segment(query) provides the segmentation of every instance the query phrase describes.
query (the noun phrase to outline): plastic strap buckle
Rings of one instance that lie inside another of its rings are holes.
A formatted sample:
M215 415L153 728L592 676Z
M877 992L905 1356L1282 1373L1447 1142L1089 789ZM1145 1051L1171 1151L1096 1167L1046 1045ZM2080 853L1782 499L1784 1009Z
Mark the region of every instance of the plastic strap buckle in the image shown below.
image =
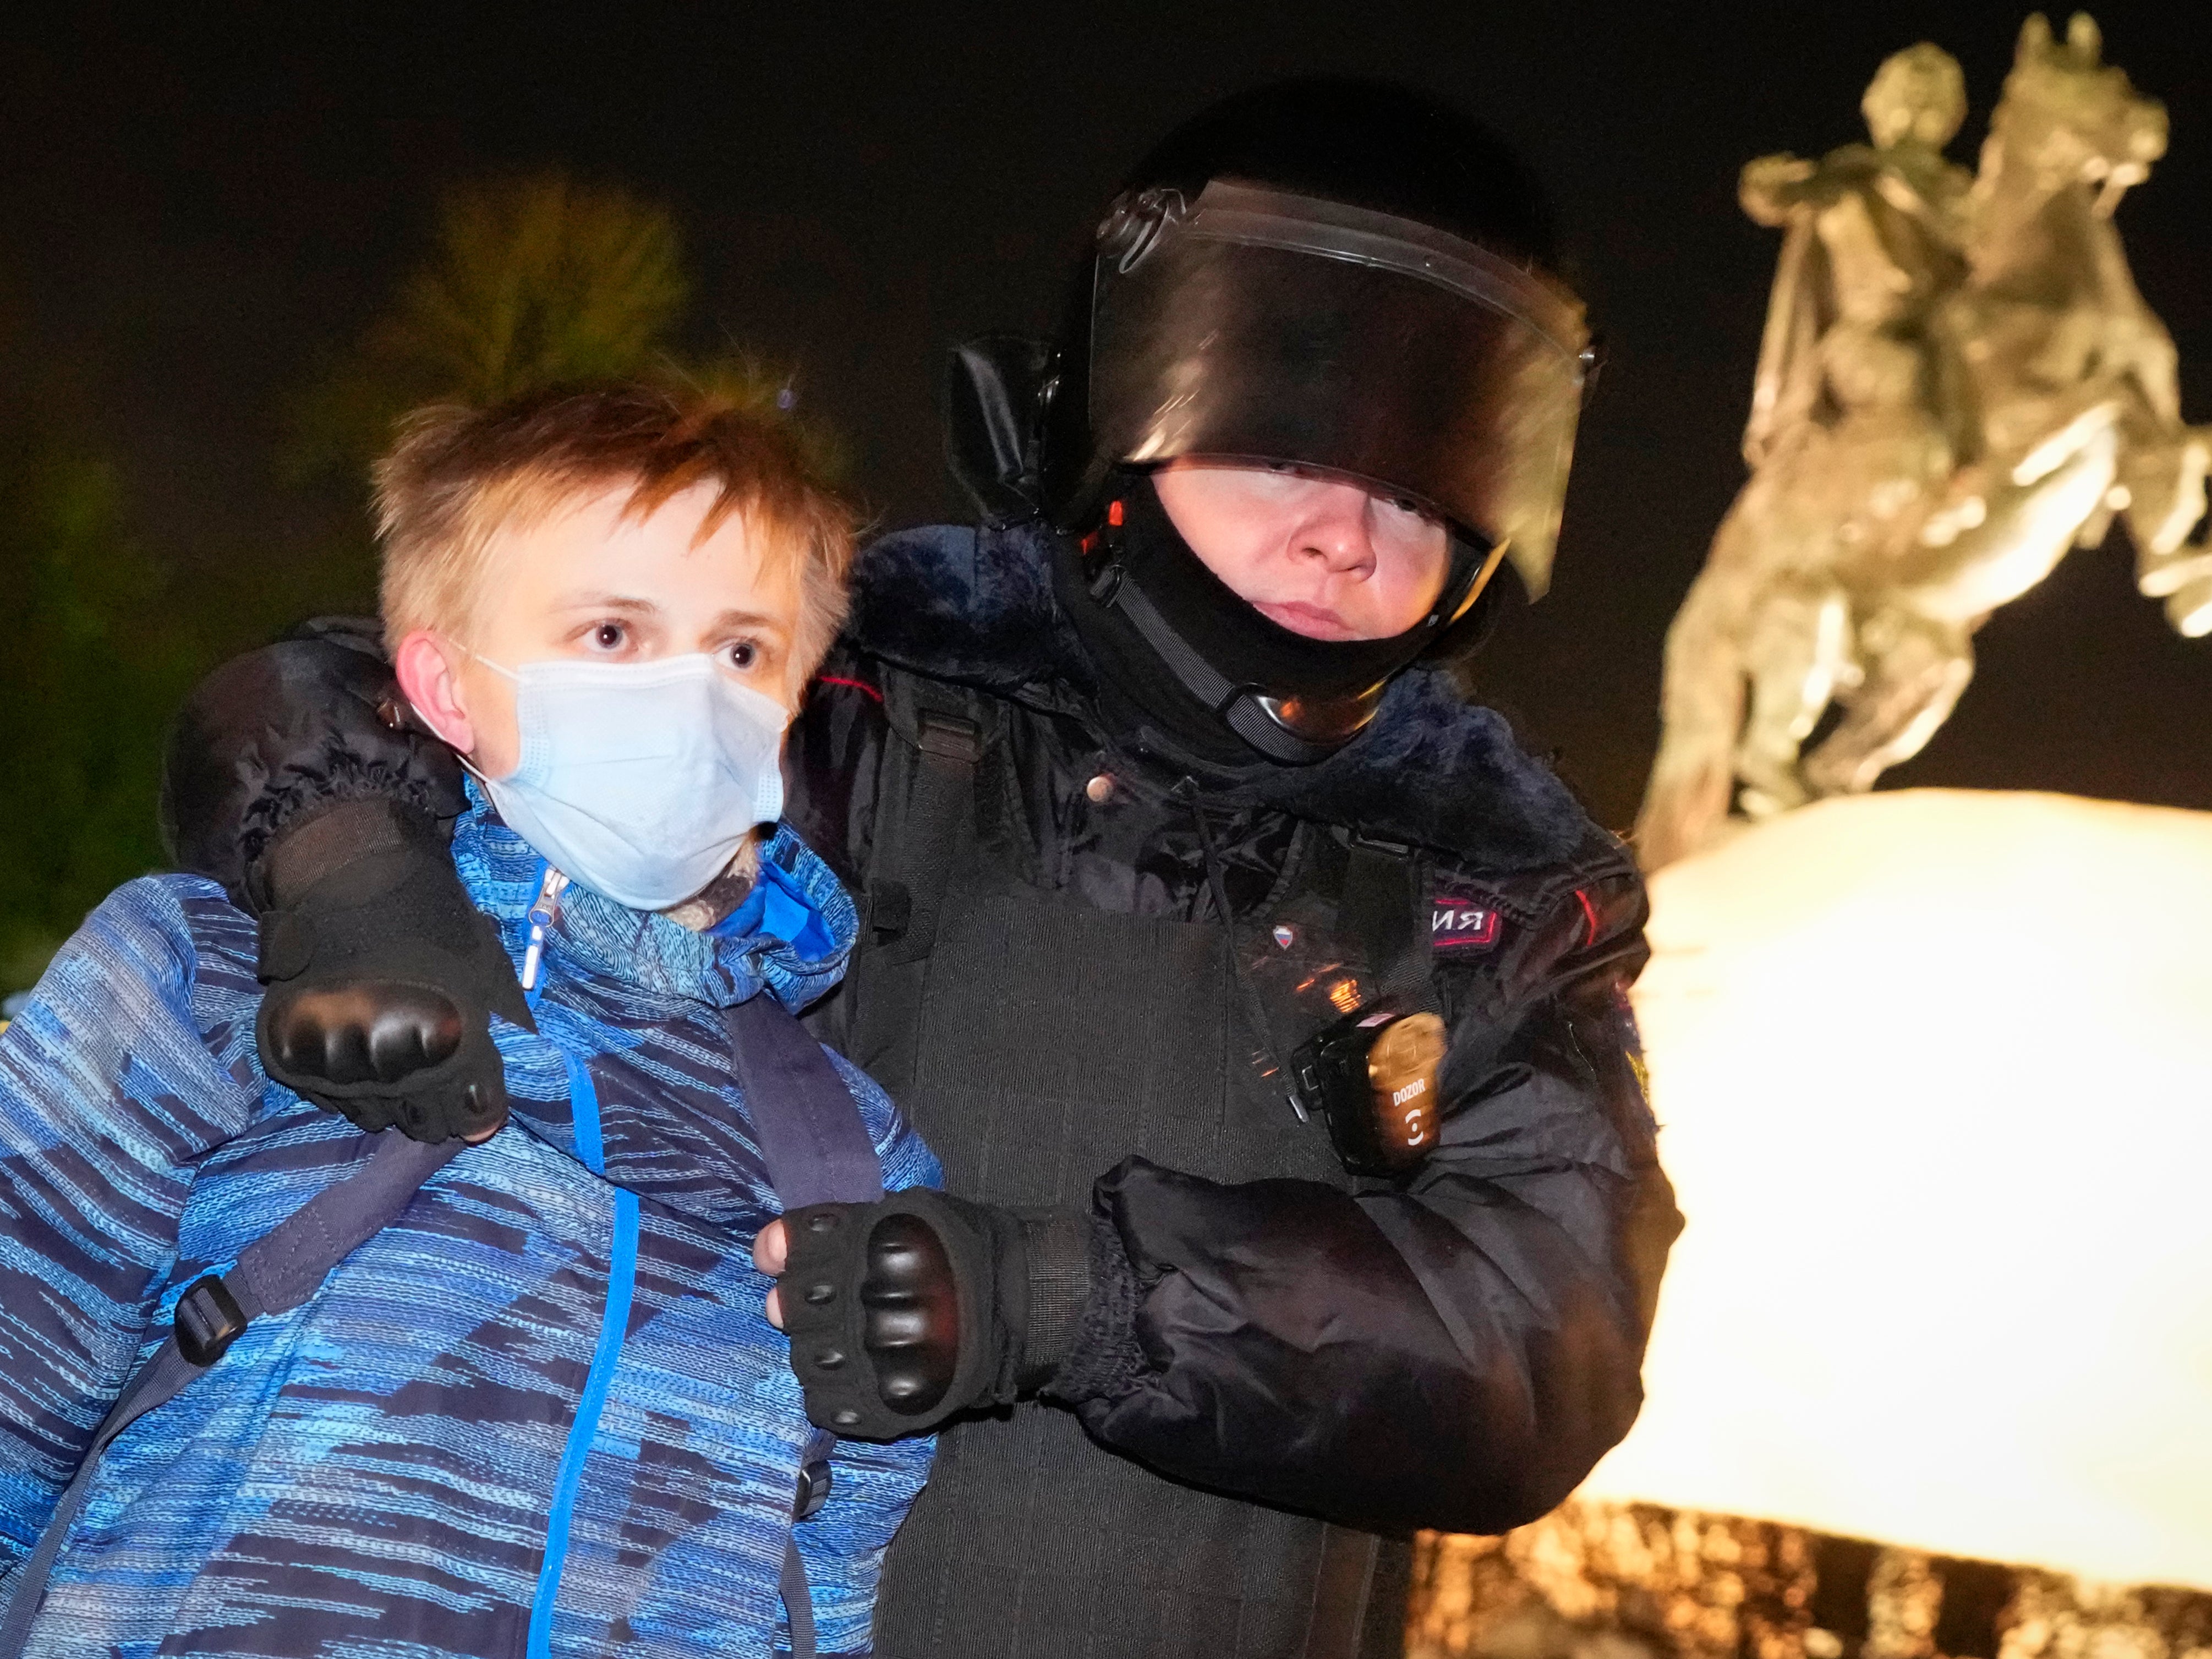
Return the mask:
M179 1353L191 1365L204 1369L217 1362L247 1327L249 1321L222 1277L210 1273L187 1288L176 1304L173 1323L174 1336Z
M918 722L917 745L923 752L967 765L974 765L981 752L980 731L975 720L928 708L921 712Z
M833 1484L832 1470L826 1458L817 1458L804 1464L799 1471L793 1513L794 1521L806 1521L818 1513L827 1501Z

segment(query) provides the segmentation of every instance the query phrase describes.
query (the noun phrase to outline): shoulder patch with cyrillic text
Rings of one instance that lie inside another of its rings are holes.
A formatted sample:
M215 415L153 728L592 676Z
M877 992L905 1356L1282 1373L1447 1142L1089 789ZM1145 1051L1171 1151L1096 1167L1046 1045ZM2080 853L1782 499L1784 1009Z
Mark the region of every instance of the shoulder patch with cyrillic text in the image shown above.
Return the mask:
M1436 949L1487 947L1495 944L1498 936L1500 919L1497 909L1476 900L1442 895L1433 897L1431 930L1432 945Z

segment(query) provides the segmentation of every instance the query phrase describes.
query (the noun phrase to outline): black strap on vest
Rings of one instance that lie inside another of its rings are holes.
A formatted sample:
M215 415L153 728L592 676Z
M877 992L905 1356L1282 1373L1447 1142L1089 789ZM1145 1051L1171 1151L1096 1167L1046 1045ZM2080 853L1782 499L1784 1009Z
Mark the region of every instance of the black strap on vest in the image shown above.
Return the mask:
M905 833L897 842L903 857L871 884L870 926L879 941L878 959L888 966L926 958L933 945L957 848L958 829L972 796L981 747L979 723L969 715L925 706L916 718L919 769L906 811Z
M923 987L955 873L967 855L976 800L978 768L985 746L987 713L964 690L893 673L885 682L892 731L867 882L864 933L839 998L844 1024L836 1045L896 1093L908 1082L913 1044L921 1027Z
M173 1398L221 1358L256 1316L286 1313L309 1300L338 1262L393 1220L420 1187L463 1148L459 1140L425 1146L392 1130L362 1138L368 1150L358 1170L325 1188L265 1236L246 1247L228 1273L200 1278L179 1297L173 1333L128 1381L98 1429L33 1552L17 1577L0 1632L0 1659L19 1659L45 1598L48 1579L106 1449L134 1422Z
M1419 884L1420 865L1410 847L1353 836L1340 902L1340 925L1347 935L1359 942L1376 981L1374 1000L1418 1000L1429 993L1433 954Z
M1352 1659L1360 1650L1381 1544L1377 1536L1332 1524L1324 1530L1320 1561L1316 1577L1314 1601L1301 1659Z

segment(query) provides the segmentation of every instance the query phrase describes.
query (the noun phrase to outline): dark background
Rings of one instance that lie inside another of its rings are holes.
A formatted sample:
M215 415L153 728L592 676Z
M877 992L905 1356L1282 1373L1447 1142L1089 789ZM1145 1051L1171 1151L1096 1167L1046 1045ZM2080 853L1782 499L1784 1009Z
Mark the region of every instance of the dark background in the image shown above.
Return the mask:
M799 372L805 398L852 442L854 484L884 525L956 512L939 459L936 378L944 345L968 332L1047 324L1074 244L1135 155L1173 123L1210 99L1264 78L1322 70L1395 75L1457 97L1523 147L1550 188L1610 362L1583 430L1553 596L1500 632L1486 680L1614 826L1632 817L1654 741L1660 639L1742 473L1737 447L1778 238L1740 215L1734 181L1743 161L1782 148L1811 154L1863 137L1856 100L1886 52L1929 38L1963 60L1973 110L1954 155L1970 164L2027 8L2020 4L1655 7L1209 3L1166 6L849 6L44 9L0 32L0 303L15 323L0 358L10 390L67 412L116 457L136 533L188 584L213 572L283 574L360 511L352 491L286 486L277 467L286 400L374 315L427 242L436 196L454 181L553 165L669 203L683 222L713 329ZM2118 532L1992 621L1980 637L1980 675L1952 724L1886 784L2050 789L2212 809L2212 641L2180 641L2130 586L2130 552ZM2187 413L2212 412L2212 7L2135 0L2100 9L2109 57L2172 108L2172 148L2119 218L2141 288L2179 340Z

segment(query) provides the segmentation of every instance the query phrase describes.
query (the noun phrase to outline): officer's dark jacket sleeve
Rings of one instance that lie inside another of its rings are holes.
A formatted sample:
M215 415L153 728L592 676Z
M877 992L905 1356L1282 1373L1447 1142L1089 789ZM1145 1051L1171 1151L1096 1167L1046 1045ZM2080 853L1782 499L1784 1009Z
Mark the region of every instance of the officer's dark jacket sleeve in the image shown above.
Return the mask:
M1452 1036L1444 1080L1448 1112L1438 1150L1411 1181L1353 1194L1288 1179L1224 1187L1132 1158L1097 1183L1097 1201L1134 1269L1132 1344L1141 1359L1077 1409L1103 1443L1178 1477L1377 1530L1499 1531L1535 1518L1561 1501L1630 1427L1641 1404L1640 1365L1666 1253L1681 1223L1659 1164L1626 988L1645 961L1644 890L1623 857L1606 873L1517 884L1492 951L1439 957L1437 980Z
M217 880L244 908L260 908L248 873L277 836L349 801L373 799L395 802L443 825L466 807L459 767L444 744L392 724L398 692L374 619L327 618L303 624L282 641L228 662L196 687L172 723L165 751L161 807L163 836L177 867Z

